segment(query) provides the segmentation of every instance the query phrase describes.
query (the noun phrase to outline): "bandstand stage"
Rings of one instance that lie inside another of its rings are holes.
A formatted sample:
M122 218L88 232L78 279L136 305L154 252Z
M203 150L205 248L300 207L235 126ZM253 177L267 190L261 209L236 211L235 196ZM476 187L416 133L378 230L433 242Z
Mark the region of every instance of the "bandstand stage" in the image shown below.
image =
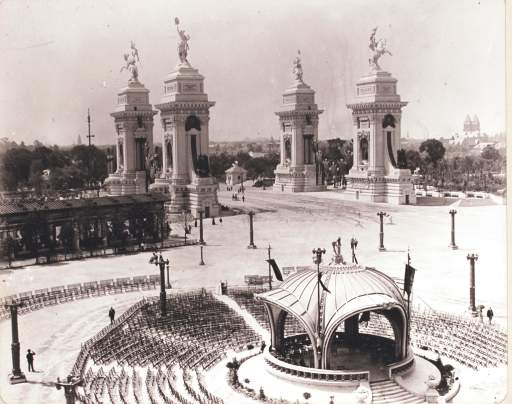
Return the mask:
M256 295L256 299L264 304L270 325L271 335L271 344L265 351L262 359L253 358L245 364L246 371L250 366L252 374L257 374L257 367L264 367L268 374L279 379L314 387L349 387L366 386L370 383L390 380L401 383L404 389L423 395L428 387L426 383L431 375L440 382L440 374L436 367L429 362L415 356L409 343L409 316L407 304L402 292L391 278L378 270L360 265L321 266L318 271L314 269L305 269L288 277L278 288ZM318 283L319 276L325 288Z

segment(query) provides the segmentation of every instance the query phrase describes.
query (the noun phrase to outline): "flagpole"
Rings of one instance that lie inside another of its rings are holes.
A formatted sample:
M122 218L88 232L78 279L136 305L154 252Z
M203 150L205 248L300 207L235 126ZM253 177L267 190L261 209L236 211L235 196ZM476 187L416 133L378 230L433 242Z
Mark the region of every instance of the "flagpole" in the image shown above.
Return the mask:
M322 260L322 256L327 250L318 248L313 250L314 257L314 261L317 265L317 347L315 347L317 351L318 361L318 368L321 368L321 354L320 350L321 344L320 338L321 328L320 322L321 318L320 295L320 264Z
M410 323L411 325L410 316L410 294L412 291L412 283L410 289L407 293L407 297L408 297L407 301L408 307L407 305L408 313L407 320L408 324L407 331L407 337L406 341L407 345L407 352L409 351L410 337ZM408 247L408 251L407 260L408 264L406 265L410 265L411 261L409 251L409 245Z
M272 281L271 268L270 261L268 263L269 281L269 289L272 290ZM271 246L269 242L268 251L268 259L270 260L271 258Z

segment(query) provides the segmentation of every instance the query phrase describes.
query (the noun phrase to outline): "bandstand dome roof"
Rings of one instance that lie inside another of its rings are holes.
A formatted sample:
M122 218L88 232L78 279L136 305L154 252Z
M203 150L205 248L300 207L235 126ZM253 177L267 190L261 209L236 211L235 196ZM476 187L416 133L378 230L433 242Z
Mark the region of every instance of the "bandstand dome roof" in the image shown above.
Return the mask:
M342 320L364 311L383 309L384 310L396 307L406 313L406 304L401 292L393 279L378 270L360 265L339 265L320 267L322 281L330 292L326 292L321 287L321 329L328 333L330 329L337 326ZM317 269L305 269L290 276L276 289L257 295L257 299L278 307L294 315L313 334L317 328L317 314L318 310L317 301Z

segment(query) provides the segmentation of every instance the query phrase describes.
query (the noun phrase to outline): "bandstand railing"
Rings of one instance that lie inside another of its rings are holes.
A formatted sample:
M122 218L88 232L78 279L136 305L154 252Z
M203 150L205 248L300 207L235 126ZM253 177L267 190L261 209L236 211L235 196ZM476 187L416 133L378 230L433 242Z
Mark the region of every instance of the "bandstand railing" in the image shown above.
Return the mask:
M369 381L370 377L370 371L353 371L333 370L312 368L294 365L283 361L277 358L267 351L264 356L265 363L278 375L286 378L305 381L316 384L337 384L341 383L349 385L352 384L357 386L361 380Z
M409 371L413 369L415 363L414 362L414 355L411 353L405 358L399 362L387 366L389 378L392 379L397 376L401 374L407 373Z

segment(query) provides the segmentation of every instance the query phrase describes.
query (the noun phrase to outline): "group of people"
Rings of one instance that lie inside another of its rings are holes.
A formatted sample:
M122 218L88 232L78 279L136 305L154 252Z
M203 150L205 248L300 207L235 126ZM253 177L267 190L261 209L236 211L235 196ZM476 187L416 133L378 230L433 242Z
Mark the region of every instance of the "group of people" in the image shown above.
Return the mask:
M232 200L236 201L240 200L238 196L238 193L233 193L232 196ZM242 193L242 197L241 198L242 202L245 202L245 197L244 193Z
M486 313L488 319L490 325L494 316L494 315L493 311L491 307L489 307ZM484 322L483 317L483 310L485 306L481 305L478 308L478 315L482 323Z

